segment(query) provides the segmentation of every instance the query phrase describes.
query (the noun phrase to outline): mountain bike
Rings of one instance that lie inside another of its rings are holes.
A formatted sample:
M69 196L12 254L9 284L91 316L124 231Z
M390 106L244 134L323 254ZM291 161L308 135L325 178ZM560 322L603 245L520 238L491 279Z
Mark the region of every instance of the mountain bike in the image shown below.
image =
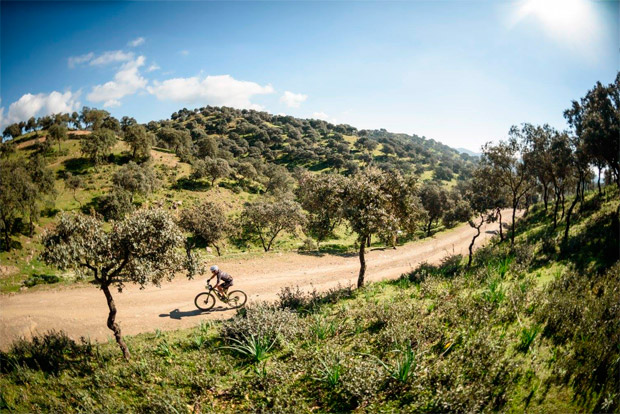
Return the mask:
M199 293L195 298L194 303L197 308L202 311L208 311L215 305L216 297L221 301L226 304L232 309L236 309L244 306L247 300L247 296L242 290L234 290L223 295L208 282L206 286L207 292Z

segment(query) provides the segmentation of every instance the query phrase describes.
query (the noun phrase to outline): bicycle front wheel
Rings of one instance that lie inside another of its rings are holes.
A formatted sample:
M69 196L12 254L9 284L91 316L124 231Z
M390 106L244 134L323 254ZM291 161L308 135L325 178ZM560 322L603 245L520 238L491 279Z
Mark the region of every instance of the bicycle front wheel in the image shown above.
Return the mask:
M239 290L231 291L228 295L228 304L231 308L236 309L242 307L246 304L247 300L247 296L244 292Z
M211 294L207 292L205 292L198 294L195 298L195 302L194 300L195 305L199 310L204 311L210 310L215 305L215 301L216 301L212 294Z

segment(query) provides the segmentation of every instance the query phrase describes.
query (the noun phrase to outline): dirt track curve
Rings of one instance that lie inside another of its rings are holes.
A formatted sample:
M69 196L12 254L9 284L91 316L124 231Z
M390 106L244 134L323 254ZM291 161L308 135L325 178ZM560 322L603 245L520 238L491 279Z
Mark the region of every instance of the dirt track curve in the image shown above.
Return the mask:
M83 285L63 288L0 296L0 349L6 349L13 340L19 337L29 338L34 334L53 330L63 330L74 339L84 336L97 341L106 341L112 336L106 325L108 310L104 296L96 287ZM260 300L274 300L282 287L297 285L304 289L324 290L339 284L347 285L356 283L359 266L358 256L344 256L326 254L322 256L275 252L251 259L230 258L217 263L227 272L234 276L236 288L244 290L248 294L249 302ZM180 276L174 281L162 284L161 288L149 287L142 290L135 286L128 286L120 293L113 291L118 310L117 319L125 336L157 329L170 330L195 326L205 319L220 319L232 316L234 311L216 307L209 313L198 313L193 303L194 296L203 290L205 277L198 277L192 281ZM438 263L445 255L455 253L466 254L475 230L466 224L431 238L408 244L397 249L373 249L367 253L367 282L396 278L423 262ZM498 224L484 224L480 237L475 242L479 247L498 230ZM507 210L502 216L510 217Z

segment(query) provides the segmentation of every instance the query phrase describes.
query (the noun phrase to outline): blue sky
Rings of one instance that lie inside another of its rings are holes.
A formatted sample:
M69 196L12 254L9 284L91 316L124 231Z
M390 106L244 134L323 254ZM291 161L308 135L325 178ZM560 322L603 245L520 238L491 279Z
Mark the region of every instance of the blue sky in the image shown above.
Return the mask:
M598 81L611 83L619 69L619 2L590 2L585 0L447 1L371 2L337 1L329 2L1 2L1 125L46 113L72 110L87 106L105 108L117 117L132 116L141 122L166 118L177 109L212 105L243 107L350 124L359 128L379 128L427 136L452 146L478 150L482 143L504 138L510 126L524 122L548 123L560 129L567 127L561 113Z

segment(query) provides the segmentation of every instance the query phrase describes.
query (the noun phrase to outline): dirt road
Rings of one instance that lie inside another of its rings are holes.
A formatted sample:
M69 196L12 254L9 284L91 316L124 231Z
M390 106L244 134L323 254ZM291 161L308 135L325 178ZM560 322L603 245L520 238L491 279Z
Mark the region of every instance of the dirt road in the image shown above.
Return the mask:
M22 336L28 338L37 333L42 333L52 329L63 330L74 339L84 336L97 341L104 341L112 336L106 325L108 310L104 296L101 291L92 286L75 286L59 289L0 296L0 348L5 350L13 340ZM249 302L260 300L274 300L282 287L297 286L306 289L324 290L339 284L347 285L356 283L359 266L358 256L323 255L319 256L291 253L272 253L253 259L231 258L217 262L223 269L235 277L235 287L243 290L248 294ZM171 330L195 326L205 319L220 319L232 316L234 311L215 308L211 313L199 313L193 303L194 296L204 289L205 276L191 280L179 277L173 281L163 284L161 288L149 287L142 290L135 286L129 286L121 293L113 292L118 309L117 319L125 336L158 329ZM437 263L446 255L454 253L467 254L468 246L475 231L466 224L436 236L403 246L396 249L376 249L367 253L367 282L396 278L422 262ZM480 246L498 229L498 224L485 224L475 245ZM504 218L511 215L503 213Z

